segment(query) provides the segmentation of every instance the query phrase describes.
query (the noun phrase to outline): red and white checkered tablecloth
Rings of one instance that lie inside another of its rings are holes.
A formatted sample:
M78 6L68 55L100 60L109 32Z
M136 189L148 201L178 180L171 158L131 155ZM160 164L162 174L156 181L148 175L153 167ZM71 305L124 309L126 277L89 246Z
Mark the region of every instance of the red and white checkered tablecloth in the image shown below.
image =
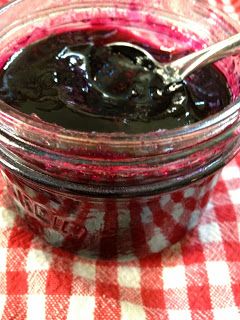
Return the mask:
M75 256L60 249L54 249L29 232L24 231L18 224L18 218L9 206L4 205L7 196L2 179L0 182L0 319L5 320L129 320L240 320L240 153L230 164L225 167L211 199L198 227L180 242L160 254L145 259L128 262L89 260ZM230 0L222 0L225 10L238 19ZM235 7L240 10L240 0L231 0ZM216 5L216 0L209 0L210 3Z

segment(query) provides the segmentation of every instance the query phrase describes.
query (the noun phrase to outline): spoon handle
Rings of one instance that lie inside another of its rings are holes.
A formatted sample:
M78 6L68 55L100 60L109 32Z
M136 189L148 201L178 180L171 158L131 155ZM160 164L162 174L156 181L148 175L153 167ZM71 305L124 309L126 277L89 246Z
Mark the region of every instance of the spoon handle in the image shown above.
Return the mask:
M194 71L195 69L203 67L208 64L219 60L229 55L233 55L239 53L240 53L240 33L239 33L229 38L219 42L199 51L193 53L187 56L177 60L171 63L171 66L178 69L178 73L177 77L181 80L185 79L188 75Z

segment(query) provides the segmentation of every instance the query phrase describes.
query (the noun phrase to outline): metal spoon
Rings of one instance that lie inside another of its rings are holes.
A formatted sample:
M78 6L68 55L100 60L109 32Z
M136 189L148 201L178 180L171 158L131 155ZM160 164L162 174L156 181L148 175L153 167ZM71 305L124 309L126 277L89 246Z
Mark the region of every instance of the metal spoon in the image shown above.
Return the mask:
M112 48L117 47L120 49L124 47L132 48L136 50L142 54L154 64L155 68L155 72L159 74L162 78L165 85L170 85L179 82L183 81L187 76L197 69L201 68L208 64L219 60L227 56L235 54L240 51L240 32L238 34L219 42L199 51L193 53L169 63L159 63L149 52L142 48L137 45L125 42L114 42L107 45L107 46Z

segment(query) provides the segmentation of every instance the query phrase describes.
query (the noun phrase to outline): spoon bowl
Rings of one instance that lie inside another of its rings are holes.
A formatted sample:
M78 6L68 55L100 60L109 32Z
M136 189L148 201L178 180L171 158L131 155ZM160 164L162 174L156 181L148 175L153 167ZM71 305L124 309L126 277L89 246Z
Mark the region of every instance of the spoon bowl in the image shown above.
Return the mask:
M132 49L137 51L147 59L155 66L154 70L162 79L164 84L169 86L169 85L183 81L186 77L194 71L205 66L209 64L217 61L227 56L239 53L240 47L240 33L229 38L214 44L199 51L193 53L169 63L159 63L148 51L137 45L125 42L114 42L107 45L108 47L121 49L122 48L127 48Z

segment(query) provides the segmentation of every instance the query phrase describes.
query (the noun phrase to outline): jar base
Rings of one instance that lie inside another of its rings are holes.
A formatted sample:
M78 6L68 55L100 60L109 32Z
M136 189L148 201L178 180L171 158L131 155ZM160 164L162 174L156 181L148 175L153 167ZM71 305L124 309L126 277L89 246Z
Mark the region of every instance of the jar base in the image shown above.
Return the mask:
M179 190L160 194L156 196L129 199L95 198L65 194L48 190L39 186L33 186L30 181L26 181L7 170L2 169L3 177L7 185L7 192L13 200L17 213L21 218L22 224L54 247L61 248L87 258L93 258L127 260L144 257L157 253L181 240L184 236L198 224L201 215L209 200L210 194L218 179L218 174L203 179Z

